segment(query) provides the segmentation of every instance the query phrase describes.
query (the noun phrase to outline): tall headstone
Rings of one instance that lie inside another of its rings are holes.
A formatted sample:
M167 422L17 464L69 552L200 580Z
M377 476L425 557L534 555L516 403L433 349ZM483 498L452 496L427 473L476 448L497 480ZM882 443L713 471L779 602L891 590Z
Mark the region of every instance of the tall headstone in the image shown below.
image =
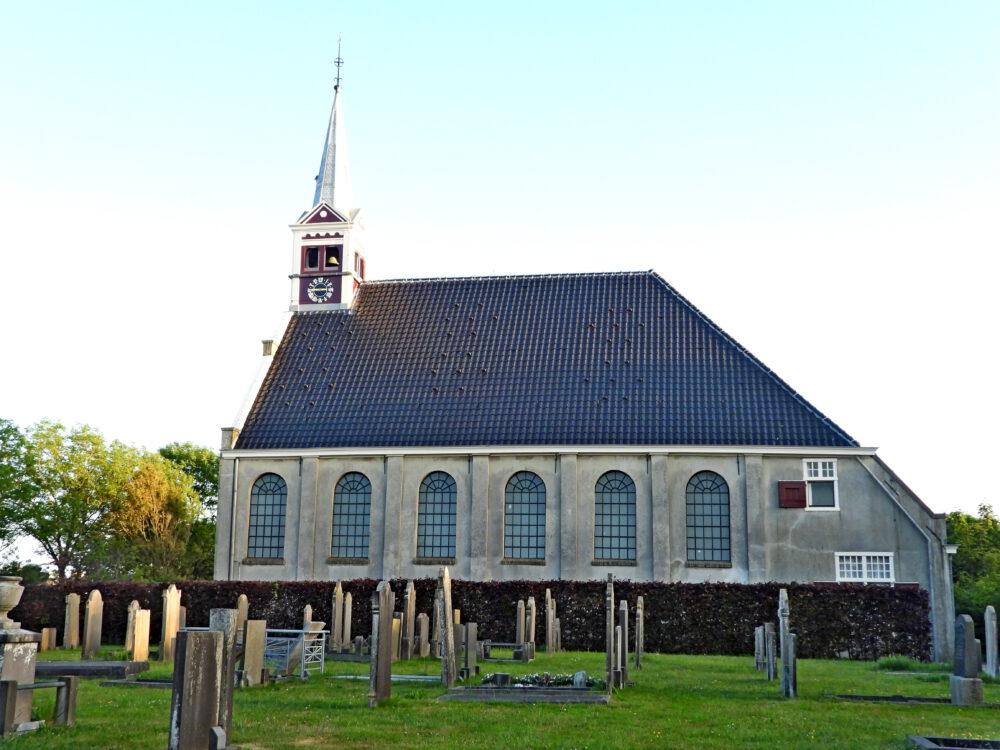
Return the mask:
M614 686L615 654L615 607L613 575L608 573L605 596L606 616L605 642L606 652L606 681L610 691Z
M217 631L181 631L175 635L174 674L168 745L168 750L208 750L210 729L218 724L219 701L222 686L223 634Z
M140 608L140 603L136 600L132 600L129 604L127 609L126 632L124 645L124 649L128 654L132 654L134 650L134 633L135 617Z
M343 621L344 595L341 582L337 581L332 598L331 606L332 618L331 649L333 653L342 653L349 642L343 640Z
M55 627L46 627L41 629L41 636L40 651L47 651L57 649L57 632Z
M63 647L67 649L74 649L80 646L80 595L75 593L70 593L65 598L65 609Z
M249 687L258 686L264 683L266 632L266 620L246 620L244 626L244 636L242 662L242 684Z
M628 644L629 640L628 629L628 607L626 599L622 599L619 604L618 617L618 626L621 631L621 663L620 667L622 675L622 685L627 684L628 680Z
M764 624L765 634L766 676L768 681L772 681L777 678L777 641L774 623L769 622Z
M997 616L995 609L992 605L988 605L985 609L984 616L984 623L985 627L984 634L986 658L985 671L988 675L994 679L1000 677L1000 663L998 663L998 639Z
M796 634L789 632L786 635L781 656L781 671L782 675L781 684L782 694L788 698L795 698L797 694L797 638Z
M160 660L169 661L174 658L174 647L177 634L181 626L180 621L181 614L180 610L181 592L172 582L162 593L162 604L163 608L160 647Z
M392 622L392 662L400 660L402 651L402 623L403 617L402 613L394 612Z
M248 612L249 608L248 599L245 594L240 594L237 599L237 637L239 642L243 642L245 626L248 619Z
M431 656L434 658L440 658L441 654L441 642L443 630L443 624L442 619L449 619L444 617L444 611L442 602L443 592L440 586L436 587L434 608L432 613L433 623L433 637L431 641Z
M525 644L525 604L524 600L519 600L517 603L515 619L515 637L514 642L518 644Z
M149 657L149 643L151 610L141 609L135 613L131 657L133 661L148 661Z
M439 618L442 624L441 641L441 654L442 684L447 688L454 687L457 676L457 663L455 650L454 629L454 623L451 614L453 612L450 574L446 566L440 569L439 573L438 588L441 592L440 601L441 612Z
M218 725L225 731L227 736L231 736L231 723L233 708L233 695L238 657L237 634L238 611L234 609L219 609L210 609L209 630L222 633L222 660L220 665L221 675L218 715Z
M464 637L465 641L462 672L463 678L467 679L480 673L477 659L478 643L478 623L466 623L464 627Z
M756 671L765 671L766 667L765 636L765 630L763 624L754 628L754 662Z
M975 636L974 623L970 615L963 614L956 617L955 630L954 663L953 673L950 678L951 698L954 705L967 706L983 704L983 682L979 677L981 666L981 654L979 644Z
M82 659L91 659L95 657L100 649L102 635L103 615L103 600L99 590L93 589L88 596L85 611Z
M790 631L790 608L787 590L783 588L779 591L778 615L779 629L778 636L779 656L784 662L786 656L786 643L788 634ZM786 675L786 671L783 667L780 674L780 687L783 694L787 694Z
M313 611L311 605L307 604L303 607L302 624L302 631L308 630L310 625L313 621Z
M402 658L408 660L413 658L414 654L415 621L416 613L416 594L414 580L409 580L406 586L404 597L402 633Z
M375 707L379 701L391 696L392 635L392 629L394 605L394 595L387 581L381 581L372 596L372 633L370 639L369 707Z
M546 589L545 593L546 617L546 653L549 654L555 653L556 649L555 629L556 607L554 599L552 598L550 590Z
M644 599L641 595L637 597L635 621L635 669L643 669L642 661L644 656Z
M535 644L536 640L536 631L537 615L535 598L532 596L527 599L525 630L525 642L531 644Z
M421 613L416 616L418 636L417 634L418 654L421 657L426 657L430 655L429 628L429 616L425 613Z
M347 650L351 644L352 638L352 619L353 599L352 594L349 592L344 595L342 622L342 633L341 644L342 650Z

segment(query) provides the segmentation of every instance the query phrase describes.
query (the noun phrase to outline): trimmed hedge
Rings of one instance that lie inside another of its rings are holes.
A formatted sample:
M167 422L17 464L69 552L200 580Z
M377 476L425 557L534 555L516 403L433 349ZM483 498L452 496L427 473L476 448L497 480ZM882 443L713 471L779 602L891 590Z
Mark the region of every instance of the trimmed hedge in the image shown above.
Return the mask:
M683 584L615 582L616 600L627 599L633 616L636 596L644 596L646 650L650 652L735 655L753 653L753 627L767 621L775 621L779 587L789 589L792 631L798 634L799 655L806 658L834 658L846 652L851 658L873 660L889 654L901 654L923 660L929 659L931 642L928 595L922 590L857 585L822 586L791 584ZM462 610L462 622L478 622L481 640L513 641L516 602L534 595L537 609L536 641L544 643L544 592L551 588L561 622L563 647L569 650L603 651L605 582L548 581L472 582L453 581L453 606ZM239 594L247 594L251 619L264 619L274 628L300 628L303 606L312 605L314 619L329 623L334 582L276 582L178 581L189 625L207 625L211 608L234 607ZM61 641L64 623L64 597L73 591L81 596L81 620L87 595L92 588L100 589L104 603L103 642L124 643L127 604L134 599L151 611L151 643L160 639L163 584L119 582L93 584L77 581L54 585L27 585L20 604L10 615L28 629L56 626ZM378 581L363 579L343 582L343 590L353 596L352 634L368 635L371 622L371 598ZM416 579L417 611L431 613L437 579ZM397 610L401 610L405 580L392 580Z

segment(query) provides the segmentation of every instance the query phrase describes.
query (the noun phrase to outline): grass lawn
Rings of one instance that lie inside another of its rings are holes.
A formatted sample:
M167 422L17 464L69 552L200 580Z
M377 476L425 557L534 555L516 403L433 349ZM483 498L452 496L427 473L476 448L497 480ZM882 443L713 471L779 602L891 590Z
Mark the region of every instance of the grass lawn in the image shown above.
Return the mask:
M394 683L392 697L373 710L367 708L367 680L336 679L335 675L367 675L367 665L328 662L325 675L236 692L232 741L245 750L288 750L306 748L721 748L859 748L904 748L906 734L1000 739L1000 708L958 708L948 705L891 705L837 700L827 694L864 694L949 697L947 672L892 674L876 670L871 662L799 660L799 699L780 699L777 681L770 683L753 669L752 657L714 657L647 654L644 670L629 673L636 686L617 693L609 706L484 704L434 701L444 691L436 684ZM58 750L64 748L166 748L170 690L98 686L98 680L81 680L75 728L47 727L36 733L1 741L5 748ZM531 664L482 664L484 671L535 672L573 672L581 669L602 677L605 659L602 653L568 652L550 658L543 654ZM398 673L439 674L439 662L424 658L395 665ZM55 691L41 689L34 698L37 716L51 718ZM985 684L986 701L1000 704L1000 682ZM149 677L170 677L171 666L152 663ZM80 652L54 651L40 655L48 659L75 659Z

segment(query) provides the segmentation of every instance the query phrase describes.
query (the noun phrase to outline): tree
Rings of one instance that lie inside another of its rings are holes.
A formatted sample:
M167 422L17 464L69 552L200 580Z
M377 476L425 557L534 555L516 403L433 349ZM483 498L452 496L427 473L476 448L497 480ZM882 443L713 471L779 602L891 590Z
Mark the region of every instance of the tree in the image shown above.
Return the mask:
M20 509L35 496L37 489L32 483L30 475L31 459L27 449L26 440L20 429L10 420L0 419L0 553L6 551L17 537L17 517Z
M986 606L991 604L1000 611L1000 521L989 504L979 506L979 517L957 512L950 513L947 517L948 541L958 545L958 550L952 561L952 566L957 612L970 614L979 622Z
M116 441L107 445L99 432L88 426L78 426L68 430L59 423L42 422L27 430L26 445L34 494L16 513L19 531L36 540L55 568L58 581L70 576L79 577L85 575L88 553L103 546L108 534L107 515L127 499L127 487L137 468L139 455L136 450Z
M209 448L195 445L189 442L185 443L173 442L159 449L159 455L179 466L192 477L194 489L198 494L204 508L214 511L218 501L219 467L219 456Z

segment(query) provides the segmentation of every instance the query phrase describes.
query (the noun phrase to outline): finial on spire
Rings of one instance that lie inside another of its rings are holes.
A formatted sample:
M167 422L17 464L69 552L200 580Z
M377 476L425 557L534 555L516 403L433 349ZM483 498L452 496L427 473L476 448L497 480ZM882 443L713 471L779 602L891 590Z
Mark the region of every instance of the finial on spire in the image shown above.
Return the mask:
M336 67L336 71L335 88L339 88L341 81L341 76L340 69L344 62L341 56L341 35L338 35L338 52L334 63Z

